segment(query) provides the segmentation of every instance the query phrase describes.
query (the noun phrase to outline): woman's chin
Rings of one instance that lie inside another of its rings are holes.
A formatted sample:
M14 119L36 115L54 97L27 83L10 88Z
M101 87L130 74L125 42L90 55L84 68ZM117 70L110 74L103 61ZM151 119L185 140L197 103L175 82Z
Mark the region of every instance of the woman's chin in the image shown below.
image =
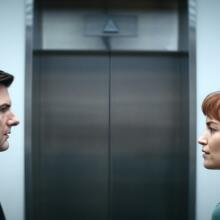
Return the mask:
M220 164L218 165L216 165L212 163L205 161L204 160L204 164L203 164L206 169L220 169Z

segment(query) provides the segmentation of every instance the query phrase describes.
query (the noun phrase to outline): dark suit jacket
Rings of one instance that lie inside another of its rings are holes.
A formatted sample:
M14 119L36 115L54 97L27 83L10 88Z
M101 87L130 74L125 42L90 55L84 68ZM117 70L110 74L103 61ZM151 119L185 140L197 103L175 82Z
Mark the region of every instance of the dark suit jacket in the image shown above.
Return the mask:
M5 218L4 213L2 209L2 208L0 203L0 220L5 220Z

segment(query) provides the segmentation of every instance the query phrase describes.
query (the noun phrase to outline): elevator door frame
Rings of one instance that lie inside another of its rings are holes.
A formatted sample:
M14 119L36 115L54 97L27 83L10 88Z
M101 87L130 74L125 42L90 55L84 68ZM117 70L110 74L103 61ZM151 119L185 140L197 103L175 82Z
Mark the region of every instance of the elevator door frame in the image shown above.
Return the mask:
M196 28L195 18L196 16L196 5L195 0L188 0L188 16L189 24L188 28L189 34L189 86L188 84L189 90L189 155L189 204L189 220L195 220L195 195L196 179L195 181L196 173L196 47L195 38ZM32 187L31 183L32 173L32 144L33 138L32 131L33 133L32 127L31 120L33 116L32 106L33 100L32 101L33 93L33 75L32 71L33 67L33 6L33 0L26 0L25 4L26 12L26 71L26 75L25 88L26 92L25 103L25 207L26 209L25 214L26 218L24 219L29 219L31 208L30 202L31 202Z

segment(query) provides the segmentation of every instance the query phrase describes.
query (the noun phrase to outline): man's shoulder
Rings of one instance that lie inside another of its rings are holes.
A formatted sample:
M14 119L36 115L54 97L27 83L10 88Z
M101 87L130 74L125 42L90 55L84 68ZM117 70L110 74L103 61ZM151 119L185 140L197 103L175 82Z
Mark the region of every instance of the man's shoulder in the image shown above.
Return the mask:
M5 218L4 213L0 202L0 220L5 220Z

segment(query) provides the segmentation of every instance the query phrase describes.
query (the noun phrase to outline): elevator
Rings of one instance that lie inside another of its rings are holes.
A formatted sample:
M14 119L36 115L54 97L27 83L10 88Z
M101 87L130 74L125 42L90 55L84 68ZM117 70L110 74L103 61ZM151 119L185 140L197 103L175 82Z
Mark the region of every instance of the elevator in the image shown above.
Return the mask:
M33 6L34 16L32 26L33 41L31 70L32 74L30 127L31 137L28 141L26 179L27 186L26 197L28 203L26 207L26 218L33 220L127 220L131 219L140 220L162 219L167 220L183 220L190 219L190 151L190 80L188 2L183 0L158 1L100 1L54 0L34 1Z

